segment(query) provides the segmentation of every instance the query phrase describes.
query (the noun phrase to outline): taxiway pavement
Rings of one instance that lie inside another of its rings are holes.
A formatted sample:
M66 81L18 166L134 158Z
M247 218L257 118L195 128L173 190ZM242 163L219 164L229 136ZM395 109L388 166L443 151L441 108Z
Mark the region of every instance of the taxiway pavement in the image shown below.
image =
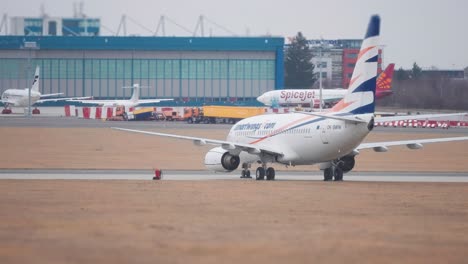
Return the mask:
M151 180L154 175L152 171L146 170L0 170L0 179L35 180L133 180ZM352 172L345 175L345 181L388 182L468 182L468 173L433 172ZM240 179L238 172L228 173L215 173L208 171L179 171L169 170L163 172L163 180L183 180L188 181L211 180L240 180L247 181L250 179ZM323 180L322 172L290 172L278 171L276 177L276 181L319 181Z

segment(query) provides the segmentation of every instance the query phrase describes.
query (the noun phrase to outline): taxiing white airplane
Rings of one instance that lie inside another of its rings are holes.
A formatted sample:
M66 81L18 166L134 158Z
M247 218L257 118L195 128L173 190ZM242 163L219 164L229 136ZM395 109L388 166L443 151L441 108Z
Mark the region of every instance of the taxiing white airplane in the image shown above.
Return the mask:
M72 99L85 99L91 97L60 98L42 99L48 97L52 97L61 95L64 93L41 94L39 91L39 66L37 66L35 72L34 79L31 88L19 89L8 89L3 92L1 98L1 102L5 105L4 113L11 113L11 109L8 108L12 106L23 107L27 107L29 104L29 92L31 96L31 105L38 103L56 101L60 101ZM5 110L10 110L6 112Z
M257 100L267 106L275 107L284 106L301 106L306 107L319 108L320 102L320 89L284 89L282 90L276 90L268 91L257 97ZM391 86L394 69L394 64L391 62L381 74L379 74L377 79L376 98L379 99L392 94ZM343 98L347 93L347 89L339 88L334 89L322 89L322 96L323 106L327 107L327 108L332 106Z
M153 103L158 103L162 101L171 101L174 99L139 99L141 86L140 88L139 84L135 84L131 87L123 87L126 88L133 88L133 92L131 98L128 100L79 100L75 99L69 100L67 101L74 102L78 102L86 104L96 104L102 106L125 106L125 108L135 107L142 104Z
M121 128L113 128L125 131L192 141L197 145L211 144L219 146L210 150L205 157L205 165L210 169L216 171L233 171L242 166L242 177L250 177L249 165L255 163L261 164L256 170L256 179L261 180L265 178L272 181L275 177L275 169L266 165L270 163L279 163L288 166L318 164L320 169L324 171L324 180L335 180L339 181L343 179L343 173L351 171L355 164L355 158L361 151L369 149L378 152L388 151L388 147L402 145L412 149L422 149L422 144L442 142L468 140L468 136L462 137L423 139L367 143L363 143L364 138L373 130L375 121L380 121L374 116L380 25L380 16L372 16L361 48L353 74L354 81L349 88L345 97L328 112L300 112L280 114L261 115L243 119L232 127L226 140L219 140Z

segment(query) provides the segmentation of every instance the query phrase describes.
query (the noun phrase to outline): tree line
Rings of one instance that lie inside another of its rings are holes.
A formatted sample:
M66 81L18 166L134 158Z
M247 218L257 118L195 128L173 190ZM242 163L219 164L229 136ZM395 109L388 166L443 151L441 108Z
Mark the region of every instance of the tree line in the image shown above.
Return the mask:
M406 108L433 109L451 109L464 110L468 109L468 79L453 79L445 77L441 75L433 75L425 76L420 66L415 62L411 70L405 70L401 67L395 71L392 84L393 94L378 101L379 106ZM285 82L285 86L289 89L310 89L318 79L317 73L313 73L315 66L312 62L312 52L303 34L300 31L293 39L285 52L285 64L284 68ZM464 71L468 74L468 66Z

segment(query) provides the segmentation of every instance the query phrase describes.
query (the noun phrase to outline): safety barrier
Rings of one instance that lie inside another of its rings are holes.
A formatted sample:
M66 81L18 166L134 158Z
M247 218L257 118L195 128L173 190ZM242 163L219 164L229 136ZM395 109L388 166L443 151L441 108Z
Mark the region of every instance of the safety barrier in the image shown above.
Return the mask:
M448 120L448 121L426 120L400 120L402 121L384 122L377 122L376 121L375 126L387 127L408 127L415 128L419 127L424 128L438 128L461 127L468 127L468 122L458 121L452 121Z

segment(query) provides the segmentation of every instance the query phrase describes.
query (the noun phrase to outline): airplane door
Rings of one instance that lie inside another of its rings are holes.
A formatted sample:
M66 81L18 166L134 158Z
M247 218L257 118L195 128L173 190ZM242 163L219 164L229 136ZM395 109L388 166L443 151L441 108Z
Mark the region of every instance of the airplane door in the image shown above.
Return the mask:
M328 122L326 123L322 126L321 125L320 132L320 136L323 144L328 144L329 142L328 138L329 126Z

